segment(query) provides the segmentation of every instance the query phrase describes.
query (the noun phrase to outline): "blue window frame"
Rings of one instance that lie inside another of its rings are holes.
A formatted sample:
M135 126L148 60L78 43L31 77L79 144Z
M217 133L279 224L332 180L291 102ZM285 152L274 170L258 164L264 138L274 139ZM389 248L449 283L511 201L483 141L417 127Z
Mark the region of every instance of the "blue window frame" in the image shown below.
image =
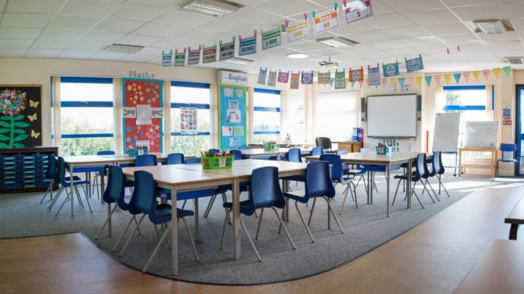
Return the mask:
M252 141L254 143L259 143L265 141L279 141L280 134L281 114L280 116L281 96L279 90L265 89L254 88L253 107L253 131L254 133Z

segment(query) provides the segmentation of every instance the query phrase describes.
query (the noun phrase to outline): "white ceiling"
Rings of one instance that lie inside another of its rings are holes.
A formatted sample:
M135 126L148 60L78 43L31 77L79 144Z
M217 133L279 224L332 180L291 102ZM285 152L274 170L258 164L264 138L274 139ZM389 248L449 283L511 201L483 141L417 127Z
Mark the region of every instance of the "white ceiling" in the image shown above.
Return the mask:
M160 64L162 51L178 48L181 52L184 47L197 47L202 44L210 45L221 40L228 43L234 36L252 37L254 30L271 30L286 19L292 22L303 19L303 13L307 12L311 20L311 11L318 13L333 9L333 0L231 0L245 6L234 14L220 18L184 11L179 7L188 0L0 0L0 57L33 57L113 60ZM483 70L506 66L503 61L505 56L524 56L524 43L521 34L524 30L524 0L372 0L373 17L348 25L340 17L340 28L315 36L312 31L309 38L290 43L284 34L282 46L262 51L259 46L258 53L244 57L255 61L249 65L234 65L222 62L210 63L198 66L242 71L256 73L260 67L285 70L321 70L318 63L329 58L344 68L357 68L398 61L423 55L425 72L446 72ZM474 32L467 23L479 19L507 19L514 30L497 36ZM315 39L332 36L342 36L361 43L351 48L336 49L317 43ZM113 43L145 46L144 50L136 54L129 54L105 52L104 48ZM304 60L291 60L285 55L294 52L308 53L309 58ZM512 65L512 69L524 69L524 67Z

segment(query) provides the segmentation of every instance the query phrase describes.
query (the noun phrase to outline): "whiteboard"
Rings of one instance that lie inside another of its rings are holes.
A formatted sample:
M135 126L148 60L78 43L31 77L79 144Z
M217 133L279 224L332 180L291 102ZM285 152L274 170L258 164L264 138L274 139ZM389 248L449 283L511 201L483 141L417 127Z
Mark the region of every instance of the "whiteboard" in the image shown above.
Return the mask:
M497 147L498 129L498 121L490 122L471 122L466 122L465 147Z
M432 151L451 152L456 152L458 145L459 129L460 117L460 113L436 113L435 125Z
M367 137L417 137L417 94L406 94L406 95L372 96L367 96L367 117L368 121L367 128Z

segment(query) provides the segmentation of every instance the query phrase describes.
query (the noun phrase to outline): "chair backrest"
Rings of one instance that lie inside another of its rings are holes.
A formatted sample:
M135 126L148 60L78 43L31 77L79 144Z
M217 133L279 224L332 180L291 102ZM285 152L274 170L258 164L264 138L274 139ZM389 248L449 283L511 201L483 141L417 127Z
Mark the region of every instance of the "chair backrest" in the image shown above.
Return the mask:
M62 184L60 185L69 184L65 182L66 166L63 157L60 157L59 155L58 159L57 174L56 172L55 182Z
M514 157L514 152L516 151L517 147L517 145L516 144L512 144L502 143L500 146L501 156L502 154L502 159L513 159ZM506 157L507 156L509 157Z
M185 159L185 164L198 164L196 163L200 164L201 162L201 158L199 157L193 157L195 158L191 158Z
M324 154L320 156L320 160L323 161L327 161L330 165L331 163L331 176L332 180L339 181L341 181L343 176L343 168L341 159L340 155L336 154Z
M139 155L136 157L135 164L136 167L145 166L156 166L157 164L157 159L156 155L152 154L145 154L143 155Z
M241 160L243 159L242 155L242 152L239 150L230 150L230 153L234 156L234 160Z
M135 184L133 194L133 203L134 207L138 208L141 212L145 214L149 214L155 208L156 204L156 184L152 174L146 171L135 171L134 173L135 181L134 179Z
M54 154L49 154L48 157L48 166L46 170L45 177L47 179L51 179L54 181L56 177L57 171L57 162L56 158Z
M322 147L325 149L331 149L332 147L331 141L330 138L324 137L317 137L315 140L316 146L318 147Z
M314 161L307 164L306 170L305 193L305 197L304 201L307 202L310 197L321 196L326 196L331 198L335 196L335 189L332 183L330 176L330 169L329 162L320 160L322 161Z
M168 154L168 155L166 163L167 165L176 164L183 164L184 162L184 154L182 153L170 153L172 154Z
M241 150L246 150L253 149L249 146L242 146L238 148Z
M288 152L288 161L291 162L302 162L301 157L301 150L298 148L290 148Z
M116 165L110 165L108 168L109 172L108 173L108 183L104 193L103 198L104 202L108 203L112 203L122 201L125 195L125 178L121 167Z
M109 150L104 150L103 151L99 151L98 150L97 155L115 155L115 151Z
M218 149L212 148L208 150L209 153L218 154L219 154L222 152Z
M412 181L416 181L420 180L421 177L427 177L429 174L426 163L426 154L424 153L420 153L417 155L415 169L413 172L412 177Z
M255 169L252 171L249 195L249 207L245 213L247 215L252 215L257 208L268 207L274 206L278 208L283 208L285 205L285 200L280 187L278 176L278 168L276 167L267 166Z
M312 150L312 155L315 156L324 154L324 152L323 147L313 147Z
M432 162L431 160L432 165L432 169L429 175L430 176L432 177L439 173L442 165L441 162L441 151L434 151L432 157Z

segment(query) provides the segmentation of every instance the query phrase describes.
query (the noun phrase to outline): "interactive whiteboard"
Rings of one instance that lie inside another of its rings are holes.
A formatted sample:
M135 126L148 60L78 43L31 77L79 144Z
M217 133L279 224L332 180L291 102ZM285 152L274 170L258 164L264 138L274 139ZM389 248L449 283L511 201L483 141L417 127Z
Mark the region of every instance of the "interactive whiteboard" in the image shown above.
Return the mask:
M498 129L498 121L492 122L466 122L465 147L497 147Z
M417 94L406 94L406 95L372 96L367 96L367 116L368 120L367 129L367 137L387 137L391 138L410 137L417 137Z
M459 129L460 117L460 113L436 113L435 125L432 151L451 152L456 152L458 145Z

